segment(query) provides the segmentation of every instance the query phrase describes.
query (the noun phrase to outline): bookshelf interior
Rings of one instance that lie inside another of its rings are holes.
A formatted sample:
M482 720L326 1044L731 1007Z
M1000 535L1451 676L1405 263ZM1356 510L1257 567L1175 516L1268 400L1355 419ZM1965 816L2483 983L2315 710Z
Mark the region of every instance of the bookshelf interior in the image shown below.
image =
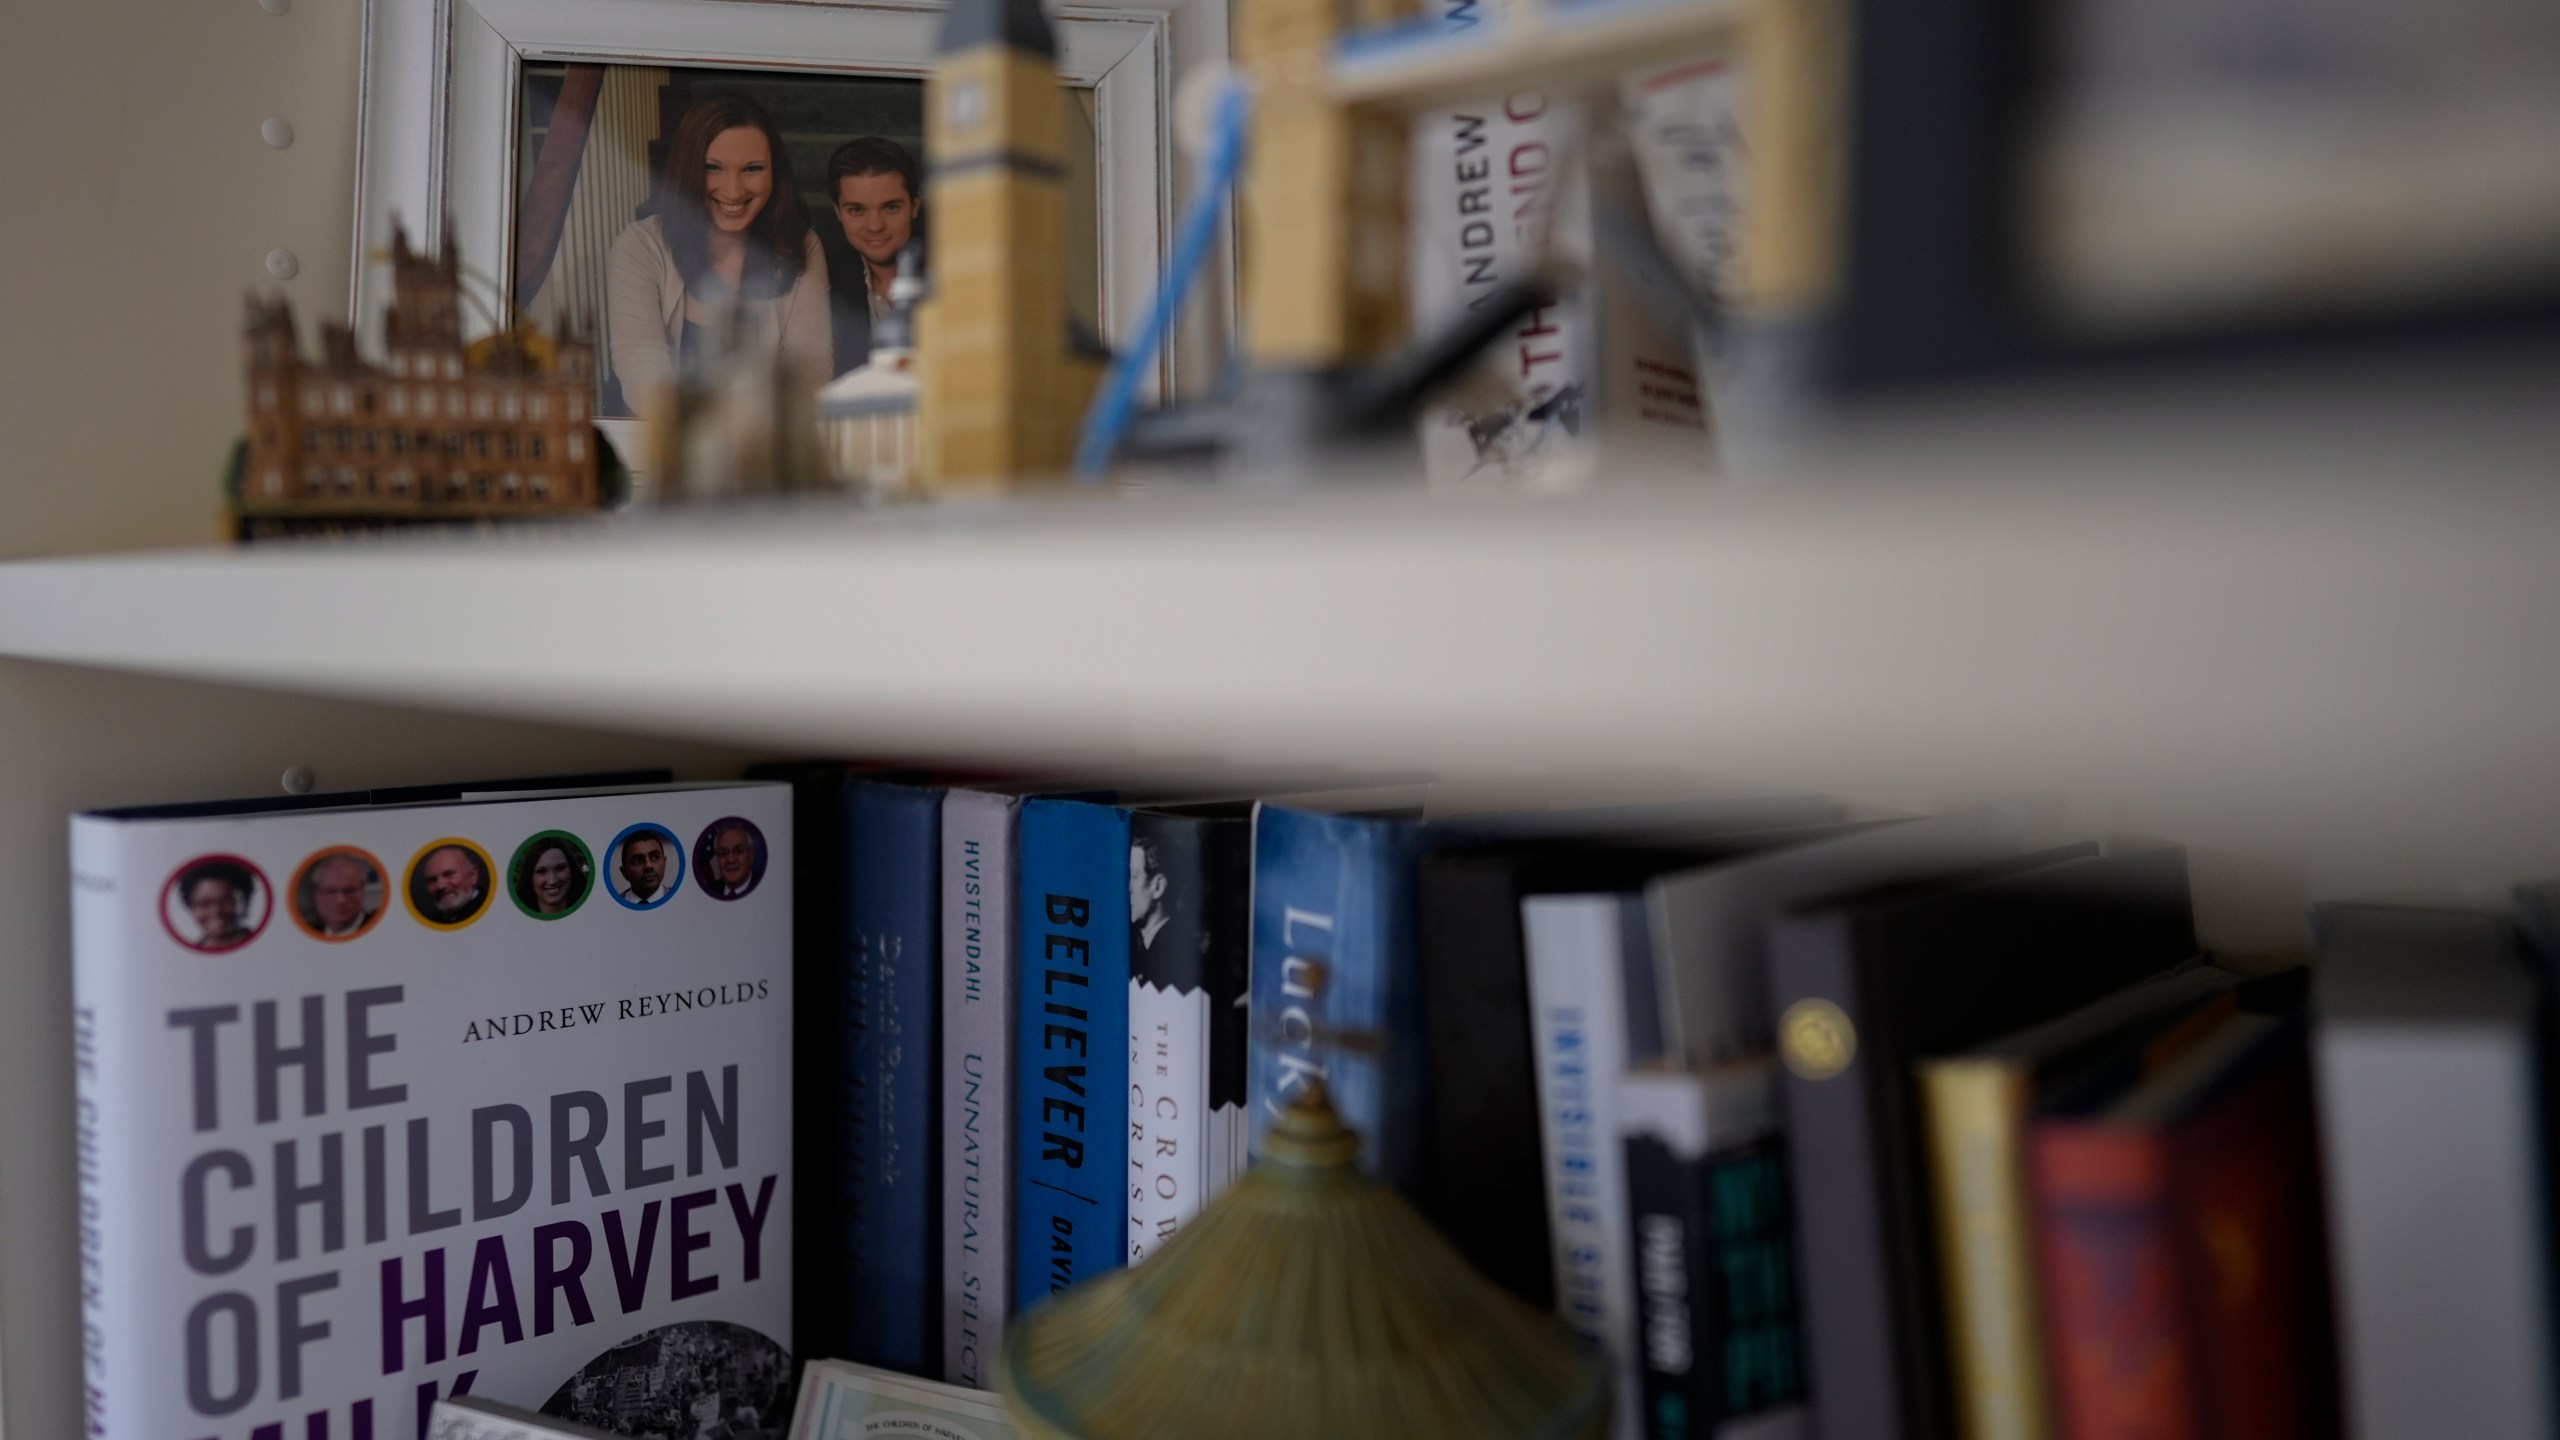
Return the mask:
M2018 800L2067 835L2156 834L2190 846L2202 929L2224 948L2300 947L2303 903L2338 896L2492 899L2516 876L2560 872L2560 776L2545 756L2560 693L2549 616L2559 612L2560 438L2552 356L2478 352L2397 363L2080 381L1859 410L1762 483L1683 491L1630 485L1576 498L1448 497L1337 487L1293 495L1150 493L921 510L761 507L650 514L587 530L244 551L180 550L0 563L0 672L14 767L0 902L37 919L16 941L27 1002L9 1022L8 1145L69 1157L67 1056L60 816L79 806L264 792L294 763L348 785L669 760L687 777L729 773L752 756L821 752L1046 773L1400 780L1579 771L1621 796L1658 781L1822 792L1878 810ZM69 1173L17 1191L1 1228L9 1421L29 1433L65 1433L78 1414Z

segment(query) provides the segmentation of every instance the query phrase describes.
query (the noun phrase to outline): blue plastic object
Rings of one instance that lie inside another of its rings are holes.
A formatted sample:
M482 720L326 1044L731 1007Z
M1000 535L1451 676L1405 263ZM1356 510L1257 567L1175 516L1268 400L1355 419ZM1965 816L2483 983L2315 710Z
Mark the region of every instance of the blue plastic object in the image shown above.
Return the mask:
M1178 229L1171 258L1153 298L1147 320L1135 342L1118 356L1088 411L1079 438L1074 467L1081 481L1100 482L1133 416L1142 377L1176 321L1181 303L1206 257L1220 208L1240 172L1251 94L1242 82L1230 80L1219 97L1211 142L1201 164L1199 188Z

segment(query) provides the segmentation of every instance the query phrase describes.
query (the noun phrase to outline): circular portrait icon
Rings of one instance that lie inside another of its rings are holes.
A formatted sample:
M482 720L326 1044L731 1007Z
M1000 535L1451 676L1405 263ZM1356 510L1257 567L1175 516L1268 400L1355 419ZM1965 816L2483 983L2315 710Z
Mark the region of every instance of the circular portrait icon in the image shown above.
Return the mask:
M508 890L517 907L525 914L539 920L558 920L576 911L590 895L594 881L594 860L581 840L566 831L539 831L518 847L508 869Z
M664 826L643 821L616 834L607 851L608 887L616 903L633 910L654 910L671 900L683 884L685 862L680 840Z
M299 865L289 886L291 916L299 928L313 938L334 943L351 940L370 932L387 908L388 884L382 864L370 853L354 846L332 846L313 853Z
M759 828L744 818L732 816L713 821L702 833L694 845L693 864L697 885L716 900L730 901L743 898L757 888L766 870L768 855L766 842Z
M495 867L487 853L474 843L454 836L430 842L409 863L403 895L411 914L422 923L439 930L457 930L473 923L484 914L491 900Z
M164 887L161 912L165 928L182 945L205 952L225 952L244 946L261 934L272 914L273 898L266 875L250 861L232 854L200 855L176 870Z

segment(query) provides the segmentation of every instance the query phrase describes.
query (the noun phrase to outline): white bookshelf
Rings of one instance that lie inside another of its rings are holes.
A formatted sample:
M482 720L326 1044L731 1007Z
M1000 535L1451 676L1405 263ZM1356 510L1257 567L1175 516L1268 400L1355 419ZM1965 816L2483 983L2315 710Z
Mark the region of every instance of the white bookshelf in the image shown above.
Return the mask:
M481 540L163 553L0 566L0 655L300 694L794 751L1104 774L1240 770L1473 777L1533 770L1665 772L1714 783L1805 788L1890 807L2029 796L2084 830L2135 828L2298 868L2312 889L2453 889L2560 865L2560 767L2546 758L2560 707L2560 489L2472 476L2375 493L2350 478L2065 477L2032 483L1870 475L1844 471L1762 491L1460 501L1404 496L1109 498L901 513L790 506Z
M2560 870L2560 364L2482 354L2390 369L2188 374L1871 410L1756 485L1622 490L1574 499L1454 498L1340 488L1289 497L1167 493L869 513L830 505L656 514L573 531L256 550L188 550L0 564L0 728L14 751L0 803L0 900L27 922L0 935L20 1002L0 1009L9 1146L63 1160L51 1182L24 1171L0 1225L10 1417L28 1433L70 1433L77 1366L60 817L79 807L268 792L289 764L347 786L667 761L689 776L727 772L751 754L826 753L1088 775L1292 775L1311 782L1582 772L1618 796L1676 783L1821 791L1872 807L2025 800L2061 835L2142 832L2189 845L2207 935L2229 945L2298 944L2303 903L2336 895L2492 898L2514 879Z

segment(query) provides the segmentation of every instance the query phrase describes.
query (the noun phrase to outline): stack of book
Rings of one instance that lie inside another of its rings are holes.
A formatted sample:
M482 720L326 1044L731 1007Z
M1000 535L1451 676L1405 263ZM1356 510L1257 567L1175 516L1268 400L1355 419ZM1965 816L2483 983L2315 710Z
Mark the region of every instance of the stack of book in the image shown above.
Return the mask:
M1493 1281L1562 1317L1613 1365L1616 1435L2005 1440L2551 1433L2554 1414L2544 1095L2556 890L2527 891L2521 917L2347 905L2316 913L2319 965L2229 967L2200 953L2182 853L2167 846L2028 848L2004 812L1871 821L1809 797L1493 811L1412 790L1133 805L1094 791L951 785L811 763L724 788L615 776L95 814L76 823L74 856L88 1352L95 1428L240 1434L403 1431L463 1393L629 1433L755 1434L781 1423L803 1359L986 1389L1011 1320L1056 1292L1158 1254L1250 1161L1267 1120L1318 1084L1362 1137L1362 1168L1400 1191Z
M837 1098L836 1313L814 1349L966 1385L986 1385L1008 1319L1061 1288L1149 1257L1248 1163L1260 1121L1320 1081L1364 1138L1363 1167L1404 1192L1490 1278L1558 1315L1613 1358L1620 1436L2072 1437L2331 1434L2343 1414L2438 1413L2455 1387L2482 1434L2548 1409L2534 1035L2541 995L2503 920L2324 910L2327 968L2225 967L2200 952L2181 852L2169 847L2023 849L2016 819L1996 812L1854 823L1826 803L1796 798L1437 816L1360 799L1126 807L1105 796L955 788L829 772L800 783L842 834L842 922L803 951L843 985L817 1085ZM2409 1050L2458 1012L2508 1047L2484 1077L2453 1061L2487 1041L2444 1039L2441 1078ZM2480 1175L2464 1224L2411 1236L2427 1175ZM2412 1245L2447 1251L2421 1296L2407 1288ZM2410 1107L2499 1117L2485 1128L2426 1126ZM2470 927L2481 955L2473 979L2441 957ZM2497 1362L2513 1384L2465 1380Z

